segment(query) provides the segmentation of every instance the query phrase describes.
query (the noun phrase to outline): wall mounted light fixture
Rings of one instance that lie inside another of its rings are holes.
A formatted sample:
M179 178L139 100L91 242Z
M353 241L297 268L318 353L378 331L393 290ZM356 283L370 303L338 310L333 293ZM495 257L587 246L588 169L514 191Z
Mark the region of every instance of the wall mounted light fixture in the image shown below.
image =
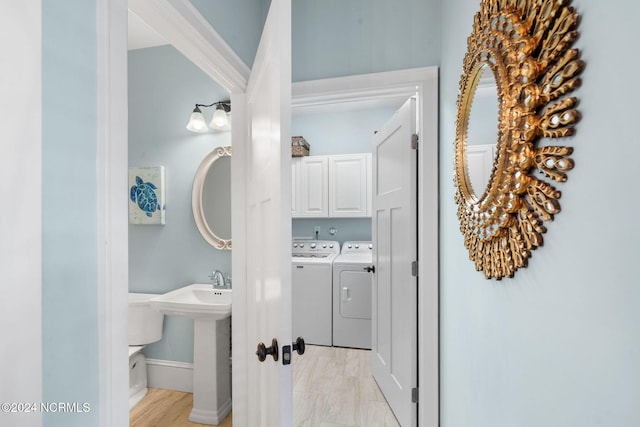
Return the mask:
M209 128L219 131L226 131L230 130L230 124L228 116L231 110L230 101L226 100L213 103L208 105L202 104L196 104L186 127L189 131L201 133L207 132ZM216 106L212 119L207 127L206 121L199 107L212 107Z

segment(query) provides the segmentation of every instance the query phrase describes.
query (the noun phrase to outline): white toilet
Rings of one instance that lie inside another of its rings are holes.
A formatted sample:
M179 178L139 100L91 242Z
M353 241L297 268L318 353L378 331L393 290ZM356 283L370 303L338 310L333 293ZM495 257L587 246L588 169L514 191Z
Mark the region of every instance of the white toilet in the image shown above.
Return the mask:
M158 341L162 338L162 332L164 315L150 306L149 300L158 295L152 294L128 293L128 308L129 317L128 322L129 342L129 375L130 379L129 400L129 404L130 410L138 404L147 393L147 376L146 359L144 355L141 351L146 344L152 343Z

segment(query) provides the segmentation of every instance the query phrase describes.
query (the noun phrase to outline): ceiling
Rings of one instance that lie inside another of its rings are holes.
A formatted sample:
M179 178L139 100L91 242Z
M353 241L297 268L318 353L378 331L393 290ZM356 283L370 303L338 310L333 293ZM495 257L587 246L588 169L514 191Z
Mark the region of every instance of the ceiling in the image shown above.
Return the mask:
M135 14L128 10L128 50L131 50L150 47L158 46L167 44L166 40L161 37L158 33L151 28Z
M370 109L375 108L399 108L408 97L407 95L377 97L374 99L365 99L351 100L346 102L332 103L323 103L307 105L295 105L292 111L293 115L299 115L349 111ZM165 45L169 43L134 13L128 10L128 50L132 50Z

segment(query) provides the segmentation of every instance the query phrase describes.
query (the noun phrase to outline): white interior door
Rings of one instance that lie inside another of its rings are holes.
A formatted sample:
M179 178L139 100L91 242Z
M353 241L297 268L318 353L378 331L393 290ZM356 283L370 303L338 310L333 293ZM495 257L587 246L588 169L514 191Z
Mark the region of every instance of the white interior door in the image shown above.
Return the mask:
M375 268L373 298L372 372L400 424L404 427L417 426L417 406L413 394L417 386L417 278L414 266L417 261L417 153L412 147L412 139L416 125L415 99L410 98L374 137L373 158L373 215L372 222L374 246L373 257Z
M291 0L272 0L268 15L245 95L232 96L232 102L242 101L239 109L234 106L234 113L244 111L245 144L240 151L244 170L235 172L243 173L245 200L244 211L246 228L238 247L234 231L234 253L238 250L243 251L246 311L243 321L234 322L234 327L246 321L244 338L240 355L234 344L234 384L241 384L241 390L234 390L234 425L253 427L291 425L291 365L283 365L282 346L291 344L291 164L290 127L291 103ZM276 338L279 345L277 361L270 355L261 363L255 353L258 343L263 342L268 348ZM239 152L234 149L234 157Z

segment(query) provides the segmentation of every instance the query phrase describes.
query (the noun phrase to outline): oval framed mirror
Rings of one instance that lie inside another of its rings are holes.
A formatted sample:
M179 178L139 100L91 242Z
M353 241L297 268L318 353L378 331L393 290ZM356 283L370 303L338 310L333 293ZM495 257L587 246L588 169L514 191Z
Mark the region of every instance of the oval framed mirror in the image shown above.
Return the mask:
M195 174L192 192L192 209L195 222L198 229L203 238L216 249L225 250L232 250L231 227L231 175L230 163L232 151L232 146L226 146L216 148L206 156L200 164Z
M575 163L570 157L573 148L552 144L552 140L574 135L580 115L577 109L578 99L568 95L581 85L580 75L584 67L579 51L571 47L577 38L578 14L569 6L570 0L482 0L480 10L475 16L472 31L467 40L467 52L464 58L459 90L455 148L455 200L458 205L458 216L465 246L478 271L483 271L487 279L512 277L518 268L526 267L532 251L543 244L544 224L560 212L560 192L539 175L563 183ZM470 118L479 83L488 70L496 81L498 105L497 121L491 123L497 131L495 153L490 156L489 173L478 183L472 177L475 173L470 168L470 157L475 135L470 133Z

